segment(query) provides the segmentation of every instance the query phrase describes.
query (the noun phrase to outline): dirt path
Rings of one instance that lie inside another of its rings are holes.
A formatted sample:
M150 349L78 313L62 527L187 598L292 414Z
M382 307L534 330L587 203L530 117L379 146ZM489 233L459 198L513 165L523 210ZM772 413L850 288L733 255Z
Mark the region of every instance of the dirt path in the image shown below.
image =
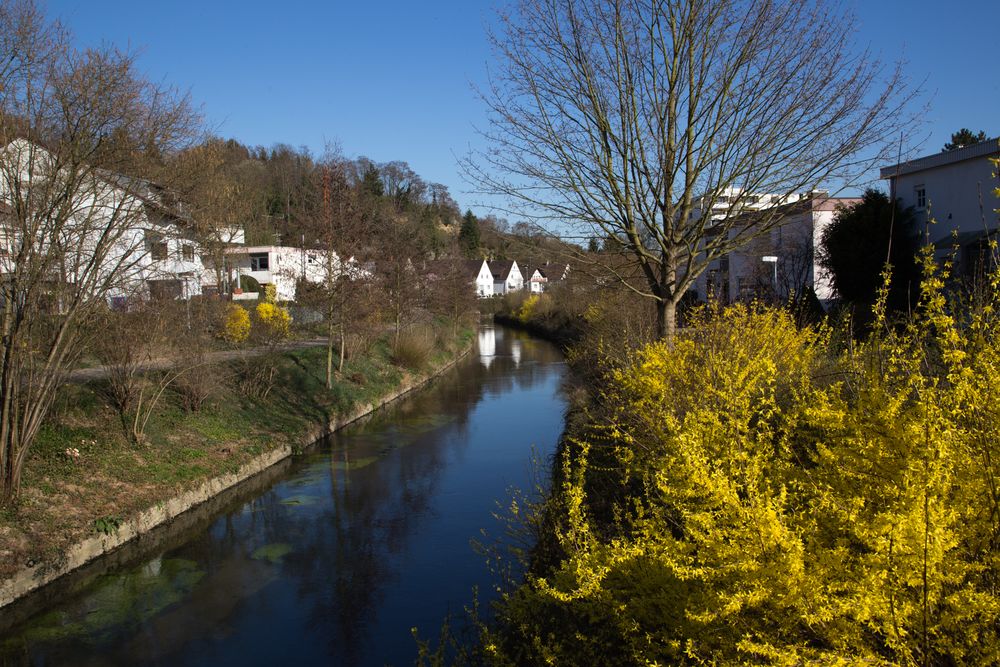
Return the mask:
M209 353L205 356L211 361L226 361L250 357L259 356L269 349L264 346L240 350L222 350ZM83 383L106 378L108 374L107 366L97 366L97 367L77 369L69 373L68 382ZM327 344L327 339L313 339L301 341L295 341L279 345L278 349L282 351L296 350L314 347L321 347ZM154 370L159 370L171 367L174 363L174 359L163 358L159 359L153 359L141 365L139 369L145 371Z

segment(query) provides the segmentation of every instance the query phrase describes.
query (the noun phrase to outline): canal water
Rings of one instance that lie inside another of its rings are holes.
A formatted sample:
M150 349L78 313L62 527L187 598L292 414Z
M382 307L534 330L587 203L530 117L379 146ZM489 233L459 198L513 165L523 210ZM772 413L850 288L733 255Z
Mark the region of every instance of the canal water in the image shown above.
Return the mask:
M477 586L481 604L493 597L496 583L483 556L470 546L485 530L495 537L503 528L492 514L507 501L511 487L529 488L535 478L532 459L549 460L561 433L566 405L562 390L565 369L560 353L550 344L501 327L480 330L477 352L428 387L351 426L200 511L185 515L176 528L137 547L144 553L119 555L60 592L49 591L43 608L13 627L0 626L0 664L73 665L269 665L412 665L417 649L410 629L416 627L422 638L436 638L447 614L461 617Z

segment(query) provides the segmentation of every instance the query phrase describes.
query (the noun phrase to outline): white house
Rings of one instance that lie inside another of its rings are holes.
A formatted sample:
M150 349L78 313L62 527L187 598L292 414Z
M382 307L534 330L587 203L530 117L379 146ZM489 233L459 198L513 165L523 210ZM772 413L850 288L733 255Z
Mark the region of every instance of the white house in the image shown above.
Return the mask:
M783 299L806 288L812 288L821 302L825 303L833 298L833 290L828 276L818 262L816 253L823 231L832 221L837 207L853 204L860 199L828 197L823 193L815 193L793 202L781 205L776 211L782 216L782 223L744 247L710 263L709 267L698 278L693 289L699 300L717 299L726 302L772 296ZM747 224L753 224L754 214L750 212L745 215Z
M494 278L492 273L486 260L468 260L466 264L468 274L476 277L471 281L474 283L476 294L479 298L487 298L493 296L494 292Z
M327 278L327 259L324 251L282 246L246 246L227 248L226 253L232 275L232 284L239 285L241 277L250 277L262 286L274 285L277 301L294 301L296 294L296 283L300 280L315 283L321 283ZM333 259L336 273L345 270L340 259L334 252ZM247 293L244 298L257 298L256 293Z
M713 197L707 196L702 196L695 202L694 213L695 217L699 217L707 211L713 220L720 220L736 213L757 211L795 202L804 196L799 194L783 195L767 193L761 194L753 194L739 188L731 187L724 189Z
M528 286L528 291L533 294L540 294L544 292L548 281L548 279L541 266L537 268L527 270L528 278L527 282Z
M140 278L145 284L151 296L162 298L188 298L202 294L202 279L204 271L200 247L189 227L147 204L145 222L142 226L142 254L138 261Z
M524 279L516 262L512 260L496 260L488 263L488 267L493 277L493 294L497 295L501 295L520 290L524 288Z
M998 169L990 160L1000 158L1000 139L992 139L976 144L919 158L880 169L881 178L889 181L890 197L899 200L903 207L913 207L917 213L917 228L923 231L925 223L933 218L934 224L929 228L930 240L938 249L950 249L955 243L954 231L960 246L959 263L963 271L972 271L979 259L984 238L997 232L1000 200L994 190L1000 184L994 174Z
M42 206L43 210L28 214L18 223L9 223L0 238L0 271L9 272L14 266L2 266L3 261L11 262L17 255L24 224L37 226L35 251L45 253L55 234L59 235L61 280L76 283L91 275L102 296L115 301L141 295L175 298L188 298L201 293L201 253L188 222L174 209L165 205L162 190L152 183L79 165L71 169L57 165L57 159L45 149L24 139L16 139L0 150L0 197L12 212L15 205L26 208ZM67 196L59 211L46 212L44 208L59 200L48 201L45 189L36 199L29 196L34 188L47 188L56 183L55 194ZM96 258L100 265L92 266Z
M570 268L569 264L559 264L547 261L543 265L524 271L527 276L526 287L530 293L537 294L543 293L554 283L561 281L566 280L570 272Z

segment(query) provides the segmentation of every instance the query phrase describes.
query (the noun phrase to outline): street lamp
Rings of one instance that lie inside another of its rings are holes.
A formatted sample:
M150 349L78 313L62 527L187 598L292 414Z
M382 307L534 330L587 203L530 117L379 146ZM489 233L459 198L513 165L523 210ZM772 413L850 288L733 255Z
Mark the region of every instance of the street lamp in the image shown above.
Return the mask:
M773 266L773 287L775 296L777 296L777 268L778 256L762 256L762 261L766 263L771 263Z

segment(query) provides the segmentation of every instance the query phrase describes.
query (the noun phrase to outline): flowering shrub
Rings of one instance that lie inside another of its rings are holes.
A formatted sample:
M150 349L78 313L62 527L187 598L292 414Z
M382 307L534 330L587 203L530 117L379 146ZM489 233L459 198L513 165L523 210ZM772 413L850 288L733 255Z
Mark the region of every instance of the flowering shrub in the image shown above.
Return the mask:
M520 306L515 313L515 317L523 323L527 323L532 318L533 312L539 300L539 295L535 294L532 294L525 298Z
M495 664L997 664L1000 660L1000 595L994 586L1000 575L1000 410L993 396L1000 380L1000 276L993 276L981 308L957 313L948 305L941 273L926 250L919 306L908 323L892 327L885 321L884 294L875 311L875 331L868 341L846 350L835 349L827 330L797 327L784 311L737 306L695 315L672 347L657 342L643 349L607 383L593 422L568 448L560 486L549 501L559 553L552 566L506 597L498 610L499 630L485 630L483 645Z
M246 310L240 306L235 304L230 304L226 310L223 322L221 335L224 340L231 344L235 345L245 342L250 335L251 325L250 317Z
M287 310L270 302L262 302L256 306L256 315L259 322L263 329L261 337L268 341L287 339L290 333L291 317Z

